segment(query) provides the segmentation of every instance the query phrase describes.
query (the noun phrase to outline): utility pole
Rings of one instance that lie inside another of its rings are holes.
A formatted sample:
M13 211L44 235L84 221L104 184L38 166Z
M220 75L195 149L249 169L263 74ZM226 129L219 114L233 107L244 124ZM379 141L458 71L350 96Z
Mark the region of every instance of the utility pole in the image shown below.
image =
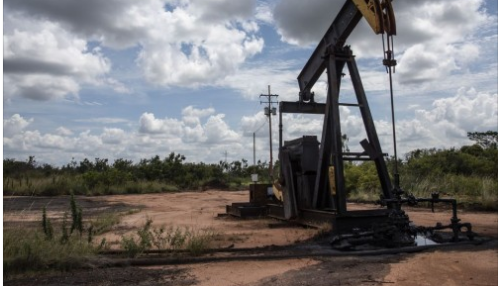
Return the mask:
M272 142L272 124L271 119L272 115L276 115L276 108L271 106L274 103L278 103L278 101L272 101L272 97L277 97L279 96L275 94L271 94L270 89L270 85L268 85L268 93L267 95L261 94L260 97L267 97L267 101L260 101L260 105L262 103L269 105L268 106L264 108L265 115L269 117L269 135L270 151L270 155L269 172L270 182L274 181L273 180L273 163Z
M255 167L256 163L256 144L255 146L256 142L256 132L253 132L253 164Z

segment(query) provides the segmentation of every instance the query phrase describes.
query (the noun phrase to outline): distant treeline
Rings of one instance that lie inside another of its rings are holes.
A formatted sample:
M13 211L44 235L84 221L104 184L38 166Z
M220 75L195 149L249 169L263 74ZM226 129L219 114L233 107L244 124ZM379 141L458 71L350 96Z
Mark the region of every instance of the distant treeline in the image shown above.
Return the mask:
M259 161L254 165L249 165L246 159L230 162L221 161L217 164L195 163L186 162L186 156L172 152L167 156L163 158L157 155L149 159L143 159L136 163L130 160L122 159L117 159L111 164L107 158L84 159L78 162L73 159L70 163L61 167L55 167L48 164L38 164L34 156L30 156L27 161L20 161L13 159L4 159L4 194L41 195L53 195L74 193L84 195L114 194L123 193L141 193L175 191L186 189L231 188L241 187L243 183L249 182L252 174L258 174L258 178L264 181L268 179L268 163Z
M186 162L185 155L171 153L165 157L155 156L149 159L143 159L136 163L130 160L118 159L111 163L106 158L84 159L78 162L74 160L61 167L55 167L48 164L38 164L32 155L25 162L13 159L3 159L4 171L4 195L56 195L73 193L77 195L93 195L161 192L188 190L203 190L211 188L226 189L238 189L246 187L251 181L251 174L257 174L261 182L269 182L269 167L267 163L258 161L257 165L249 165L246 159L229 162L221 161L215 164L197 163ZM427 196L434 192L463 197L470 202L485 199L490 204L496 204L498 173L498 163L497 132L488 131L481 133L468 133L469 138L476 144L455 149L418 149L410 152L397 162L401 179L401 187L406 191L421 196ZM373 200L380 192L380 186L374 164L370 161L360 164L347 163L345 167L346 187L351 198L362 200ZM388 170L393 171L394 158L387 158ZM277 177L279 165L277 160L274 170L275 178Z

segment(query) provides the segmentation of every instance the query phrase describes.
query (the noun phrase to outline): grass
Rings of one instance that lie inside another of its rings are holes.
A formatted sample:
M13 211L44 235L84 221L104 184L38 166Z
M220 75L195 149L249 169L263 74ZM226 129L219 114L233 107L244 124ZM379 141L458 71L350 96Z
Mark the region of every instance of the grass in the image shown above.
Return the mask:
M154 193L176 192L180 190L177 186L156 181L140 181L136 182L127 182L124 186L124 193L131 194ZM117 187L115 192L118 192Z
M498 211L498 180L490 177L466 176L459 176L450 174L432 178L428 177L421 178L406 174L401 177L401 186L404 191L408 193L412 193L415 197L424 198L430 198L432 193L439 193L441 198L456 198L460 208L472 210L494 211ZM352 189L347 198L352 201L363 202L376 202L381 194L380 185L377 189L369 188L364 189L360 187Z
M88 257L92 256L96 253L95 248L84 239L74 236L70 237L64 244L57 241L61 236L61 234L55 235L53 239L49 239L41 230L17 229L4 229L3 233L4 237L3 246L4 250L3 259L4 274L7 276L28 271L36 271L52 269L59 270L69 270L82 265Z
M185 249L191 254L195 256L200 255L206 252L206 250L210 248L212 242L218 234L212 229L208 228L197 229L191 228L186 230L187 237L185 245Z
M408 175L402 183L405 187L405 191L413 193L417 197L430 197L431 193L438 192L441 197L451 197L456 199L462 208L479 210L494 211L498 210L498 183L496 179L488 177L477 177L467 176L446 175L436 178L410 178Z
M81 185L75 177L76 180L71 180L67 177L58 175L49 177L34 177L26 175L19 178L14 178L4 177L3 184L3 190L4 194L13 195L36 195L51 196L63 194L69 194L69 191L72 186Z
M90 188L86 185L81 175L55 175L48 177L39 177L26 175L19 178L4 177L3 188L3 195L34 196L47 196L68 195L72 193L76 195L98 196L103 195L131 194L154 193L176 192L181 190L179 187L172 184L158 181L127 181L120 185L111 185L109 186L98 184Z
M379 200L380 189L379 192L365 191L354 191L349 194L348 199L352 201L363 202L374 202L378 200Z
M497 210L498 208L498 185L496 181L490 178L486 178L482 180L481 185L482 185L480 197L481 203L484 209L489 210Z
M130 215L140 210L132 209L124 213L108 212L91 219L83 219L83 210L77 203L72 193L67 210L61 218L54 219L49 217L49 211L44 207L40 214L41 220L38 227L28 227L18 226L4 230L4 272L6 276L29 271L58 270L68 270L81 265L89 258L95 256L100 250L105 249L109 246L104 237L100 242L93 241L94 236L110 232L120 221L123 215ZM209 248L216 235L212 229L200 229L184 227L156 228L152 227L152 220L148 219L144 225L133 235L121 237L120 245L130 257L136 257L145 251L153 248L160 249L182 249L193 255L199 255Z
M101 234L107 232L119 222L120 216L115 213L109 213L99 216L93 220L84 222L82 209L77 203L73 195L71 195L68 211L64 213L62 221L52 222L45 207L43 207L39 227L24 227L22 224L12 228L6 228L3 233L4 263L3 265L5 276L32 271L55 270L68 270L82 266L88 258L94 257L102 246L102 242L97 245L92 241L95 234Z
M170 249L175 250L185 250L190 254L196 256L203 254L209 249L217 237L218 235L212 228L201 228L173 226L167 228L163 227L157 228L152 227L152 220L147 219L143 226L133 235L123 236L121 242L121 247L125 252L128 257L136 257L142 255L146 250L155 249L166 250Z
M123 214L112 212L108 213L106 213L99 216L91 222L91 226L93 231L93 235L98 235L111 231L113 227L119 223Z
M51 270L67 271L84 265L106 247L106 241L94 242L91 238L96 235L110 232L120 221L123 214L115 213L109 213L101 215L85 224L88 236L82 235L78 232L70 233L68 228L72 221L67 221L68 217L66 213L62 222L52 223L45 210L42 213L42 220L39 228L24 228L20 227L4 229L4 239L3 244L4 252L3 261L4 273L6 277L18 274ZM151 249L181 249L194 256L200 255L206 252L218 235L213 229L207 228L182 227L156 228L152 226L152 220L148 219L144 225L131 235L121 237L120 245L128 257L138 257L145 251Z

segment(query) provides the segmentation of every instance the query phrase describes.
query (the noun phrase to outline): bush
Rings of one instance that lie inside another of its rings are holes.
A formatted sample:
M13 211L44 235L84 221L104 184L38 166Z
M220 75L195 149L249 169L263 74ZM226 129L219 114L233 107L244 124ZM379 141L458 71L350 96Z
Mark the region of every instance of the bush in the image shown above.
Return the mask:
M228 186L225 180L218 178L209 178L204 181L201 184L203 190L212 189L224 189L228 188Z

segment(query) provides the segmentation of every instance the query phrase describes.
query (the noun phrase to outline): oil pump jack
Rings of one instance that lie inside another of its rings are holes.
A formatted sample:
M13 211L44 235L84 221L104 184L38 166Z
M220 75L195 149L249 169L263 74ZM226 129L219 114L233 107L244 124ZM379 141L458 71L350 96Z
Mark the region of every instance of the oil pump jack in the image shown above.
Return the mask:
M387 34L388 48L385 52L386 57L384 61L389 71L397 63L392 57L392 38L396 33L395 18L390 0L347 0L297 78L300 90L298 102L279 102L279 146L280 150L279 157L281 164L279 186L276 193L281 189L284 208L285 219L294 219L300 217L304 209L332 211L337 214L336 220L359 218L358 222L372 223L372 218L385 217L387 211L351 212L347 210L344 171L344 161L365 160L374 160L383 195L387 199L393 199L393 189L366 96L358 70L354 56L349 46L345 46L346 40L362 18L365 18L376 34ZM307 136L283 143L282 133L283 129L282 115L286 113L322 114L324 118L320 144L314 136ZM342 142L340 106L357 107L360 111L367 137L360 143L365 151L361 153L347 153L342 151ZM345 66L348 70L355 92L357 103L339 103L340 86ZM328 91L325 103L316 103L311 89L325 70L327 71ZM340 224L336 221L336 227Z
M393 203L386 203L387 208L383 209L352 211L348 210L346 200L347 196L344 171L344 161L374 161L382 191L382 198L392 200L397 189L397 183L393 186L388 172L370 109L353 53L349 46L344 44L363 16L375 33L383 35L384 57L384 64L390 75L396 64L393 55L393 37L396 33L396 24L391 0L347 0L297 78L300 90L298 102L279 102L279 158L281 165L279 180L275 184L275 193L282 198L283 206L283 214L286 219L299 219L314 214L318 211L332 213L333 227L335 233L348 233L358 229L368 229L373 225L393 225L404 230L409 227L409 219L399 208L394 214ZM323 114L323 126L320 143L315 136L304 136L300 138L283 142L283 126L282 117L284 113ZM342 145L340 106L359 109L367 137L360 142L364 152L344 152ZM347 66L356 97L357 103L347 103L339 101L340 88L343 71ZM312 89L314 85L325 70L327 71L328 90L325 103L316 103ZM388 36L384 44L384 34Z
M330 221L337 241L349 238L365 241L367 237L376 242L389 246L412 245L417 232L430 232L441 229L450 229L454 232L451 240L458 241L465 229L468 238L473 239L470 223L461 223L457 216L455 199L443 199L435 192L430 199L417 198L402 191L399 185L394 119L394 109L392 89L392 77L396 64L393 49L393 38L396 34L396 23L391 0L346 0L344 4L297 78L300 90L298 100L294 102L284 101L279 102L279 152L280 170L279 178L273 183L273 192L278 201L266 203L264 211L268 216L293 221ZM382 34L384 53L383 63L389 76L391 96L395 166L393 174L394 185L389 174L370 109L353 53L350 47L345 44L349 36L363 17L376 34ZM368 210L348 210L344 168L344 161L374 161L382 192L379 201L382 207ZM439 224L435 227L416 227L412 225L407 214L400 208L404 204L414 205L421 202L452 204L453 216L449 225ZM283 141L283 117L284 113L316 114L323 115L323 125L320 143L315 136L304 136L291 140ZM359 108L366 136L360 143L363 152L348 152L343 150L340 111L341 106L352 108ZM341 81L343 77L347 68L357 102L340 102ZM322 103L316 102L312 88L326 69L328 86L326 102ZM241 216L246 210L248 214L258 208L253 199L256 193L251 190L251 204L240 203L227 206L227 212Z

